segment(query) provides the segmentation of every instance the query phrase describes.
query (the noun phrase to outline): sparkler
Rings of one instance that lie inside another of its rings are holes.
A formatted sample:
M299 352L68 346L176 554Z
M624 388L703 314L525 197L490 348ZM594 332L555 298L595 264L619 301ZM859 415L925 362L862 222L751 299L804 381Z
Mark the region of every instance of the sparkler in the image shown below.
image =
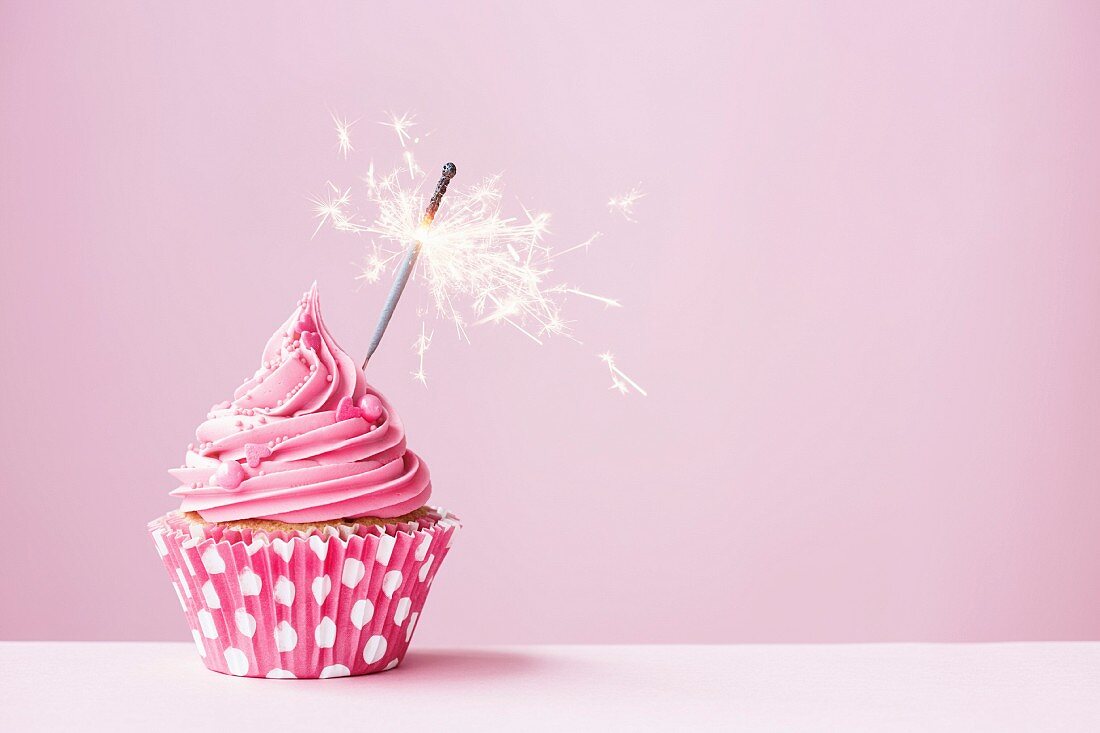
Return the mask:
M369 360L377 348L390 321L397 304L410 277L414 266L423 246L423 240L427 237L443 197L446 193L450 181L456 175L457 169L453 163L447 163L443 166L442 173L434 193L426 209L415 236L400 267L373 335L363 366L365 370Z
M539 345L548 336L562 336L577 341L572 334L573 322L562 315L565 302L572 298L586 298L610 308L622 307L619 301L574 285L551 281L558 257L588 249L601 235L597 232L584 241L558 250L546 244L551 216L523 207L521 214L505 214L500 175L489 176L472 185L447 190L456 169L448 163L433 195L427 201L422 192L426 179L413 154L412 147L422 139L408 132L415 124L413 115L389 115L389 121L379 123L393 129L401 146L400 159L404 165L385 174L377 172L372 160L362 180L365 185L365 201L374 211L365 218L352 203L352 192L329 182L323 195L312 199L319 229L327 225L339 231L371 235L371 244L356 279L374 283L393 268L397 271L363 363L364 369L376 351L409 280L415 276L422 284L436 316L452 323L459 337L469 342L468 327L492 323L508 325ZM421 320L420 336L412 345L418 363L411 375L416 380L426 385L425 356L434 335ZM619 368L610 354L601 355L611 375L613 389L645 395L645 391ZM635 202L645 195L636 188L608 204L630 220Z
M575 295L613 306L618 302L573 286L545 284L557 256L589 246L595 238L556 254L542 242L549 228L549 215L524 209L523 217L510 217L502 214L502 193L498 176L490 176L466 190L449 193L440 216L427 233L420 231L417 212L423 209L422 199L415 189L405 188L397 171L376 182L370 197L378 212L373 222L362 224L363 230L379 236L359 277L373 282L410 241L420 240L423 245L416 271L425 283L438 315L453 322L460 337L467 340L467 311L475 324L505 323L539 344L546 335L568 335L569 325L560 312L562 296Z

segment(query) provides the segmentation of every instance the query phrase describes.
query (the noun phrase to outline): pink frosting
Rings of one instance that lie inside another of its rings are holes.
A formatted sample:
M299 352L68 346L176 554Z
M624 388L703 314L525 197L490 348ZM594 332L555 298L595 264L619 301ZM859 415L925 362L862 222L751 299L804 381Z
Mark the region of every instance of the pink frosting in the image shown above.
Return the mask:
M322 521L357 516L396 517L423 506L431 495L428 467L413 453L407 450L403 426L388 402L367 383L363 371L334 340L322 321L315 284L266 344L260 368L235 391L232 400L215 405L196 432L197 443L189 447L184 466L169 472L183 484L171 493L182 498L181 510L198 512L204 520L215 522L257 518L296 522Z

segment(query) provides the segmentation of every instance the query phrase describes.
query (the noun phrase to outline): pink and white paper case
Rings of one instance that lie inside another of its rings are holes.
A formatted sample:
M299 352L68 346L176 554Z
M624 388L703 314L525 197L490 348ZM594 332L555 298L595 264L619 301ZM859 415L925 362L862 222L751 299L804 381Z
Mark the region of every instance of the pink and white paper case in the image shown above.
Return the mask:
M433 580L460 525L457 518L443 510L437 509L413 522L380 526L342 525L319 532L267 532L194 524L175 511L150 523L149 530L177 594L201 657L209 669L231 675L274 678L321 678L365 674L392 669L401 662L411 640Z

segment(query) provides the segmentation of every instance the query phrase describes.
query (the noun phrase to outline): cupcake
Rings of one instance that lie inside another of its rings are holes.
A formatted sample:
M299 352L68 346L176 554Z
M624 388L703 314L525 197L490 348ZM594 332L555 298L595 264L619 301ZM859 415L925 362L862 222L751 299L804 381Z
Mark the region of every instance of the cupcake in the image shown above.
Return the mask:
M426 464L407 447L403 425L388 401L367 382L363 370L335 341L322 320L315 284L266 344L258 371L235 390L232 399L215 405L197 429L183 466L168 472L181 483L171 494L181 499L181 508L151 522L148 527L184 612L199 653L208 669L232 675L275 678L319 678L365 674L394 668L404 659L433 579L460 524L452 514L430 505L431 483Z

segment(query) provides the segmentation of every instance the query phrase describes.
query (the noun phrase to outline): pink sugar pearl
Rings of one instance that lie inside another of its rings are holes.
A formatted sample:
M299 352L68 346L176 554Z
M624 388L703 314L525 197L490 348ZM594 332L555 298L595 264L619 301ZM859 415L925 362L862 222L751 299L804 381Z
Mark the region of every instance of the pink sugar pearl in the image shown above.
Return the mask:
M235 461L223 461L213 476L213 483L226 490L236 490L245 479L247 475L239 462Z
M379 398L371 394L365 394L359 401L358 405L364 418L369 422L373 424L379 420L383 413L383 407Z

